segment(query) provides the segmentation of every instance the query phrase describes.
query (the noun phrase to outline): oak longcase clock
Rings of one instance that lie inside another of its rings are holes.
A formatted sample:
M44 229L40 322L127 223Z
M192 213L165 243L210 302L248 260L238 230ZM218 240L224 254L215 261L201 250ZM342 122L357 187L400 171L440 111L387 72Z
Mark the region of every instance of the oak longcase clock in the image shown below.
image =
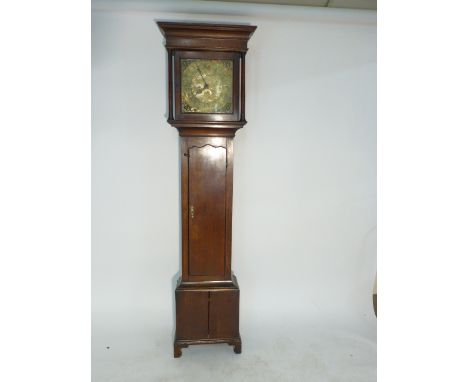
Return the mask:
M181 357L183 347L198 344L226 343L233 346L236 353L241 353L241 338L239 332L239 286L231 268L232 204L233 186L233 139L236 131L245 125L245 58L248 40L255 31L256 26L157 22L165 38L165 44L168 54L168 123L177 128L180 136L181 163L182 229L182 272L175 291L176 309L176 330L174 342L174 357Z

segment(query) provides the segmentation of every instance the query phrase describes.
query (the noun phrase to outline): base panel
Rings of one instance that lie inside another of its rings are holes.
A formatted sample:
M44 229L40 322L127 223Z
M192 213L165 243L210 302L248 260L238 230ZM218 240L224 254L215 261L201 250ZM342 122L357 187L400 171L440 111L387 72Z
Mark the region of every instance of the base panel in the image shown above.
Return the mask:
M179 283L175 291L176 303L176 331L174 343L174 357L179 358L182 354L182 348L194 345L225 343L234 347L234 352L240 355L242 346L239 331L239 305L240 291L235 277L231 286L230 286L190 285L190 286Z

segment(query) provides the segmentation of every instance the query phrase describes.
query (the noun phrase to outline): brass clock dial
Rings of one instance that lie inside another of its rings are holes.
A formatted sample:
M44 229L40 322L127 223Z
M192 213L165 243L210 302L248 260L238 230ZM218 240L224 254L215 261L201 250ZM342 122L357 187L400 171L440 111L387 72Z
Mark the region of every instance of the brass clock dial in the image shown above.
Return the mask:
M233 83L233 61L224 59L181 59L181 91L182 113L232 113Z

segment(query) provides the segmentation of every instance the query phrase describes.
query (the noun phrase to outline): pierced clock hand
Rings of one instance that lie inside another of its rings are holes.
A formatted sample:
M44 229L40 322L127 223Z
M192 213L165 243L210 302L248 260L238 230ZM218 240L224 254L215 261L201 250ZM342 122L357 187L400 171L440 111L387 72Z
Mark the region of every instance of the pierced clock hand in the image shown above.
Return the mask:
M196 65L196 67L204 83L205 84L203 89L208 89L209 87L209 86L204 78L202 73L201 70L200 70L198 65Z

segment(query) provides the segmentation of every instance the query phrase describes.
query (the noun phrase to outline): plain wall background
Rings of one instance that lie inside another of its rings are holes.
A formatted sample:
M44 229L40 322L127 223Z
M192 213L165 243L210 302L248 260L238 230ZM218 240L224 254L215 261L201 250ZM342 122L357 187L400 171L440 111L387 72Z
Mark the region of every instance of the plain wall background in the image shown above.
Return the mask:
M285 325L300 328L313 322L355 329L375 343L375 318L372 311L372 295L376 261L376 12L202 2L169 3L137 2L131 8L124 3L94 2L92 21L92 297L93 345L99 348L112 339L112 333L135 332L158 337L165 345L170 358L173 324L173 278L180 269L180 213L178 132L166 123L166 52L155 20L249 23L259 26L250 41L246 64L246 126L236 134L234 149L233 271L237 274L241 292L240 325L245 349L249 342L249 333L258 333L269 323L280 330Z

